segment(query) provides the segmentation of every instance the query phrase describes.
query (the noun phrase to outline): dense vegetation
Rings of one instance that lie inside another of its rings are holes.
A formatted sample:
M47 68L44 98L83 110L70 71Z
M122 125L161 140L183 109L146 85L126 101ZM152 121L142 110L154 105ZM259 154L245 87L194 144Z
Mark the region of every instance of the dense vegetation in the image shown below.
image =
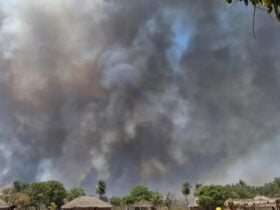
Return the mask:
M38 210L42 207L54 210L61 207L64 203L86 194L83 188L74 188L67 190L61 182L50 180L52 181L27 183L20 181L16 181L9 187L3 188L1 198L8 203L20 207L25 208L30 206L34 207ZM274 178L273 180L261 186L252 186L241 180L237 184L219 185L204 185L196 183L193 190L198 204L208 209L214 208L218 206L222 206L227 198L252 198L258 195L261 195L269 197L280 197L280 178ZM165 204L170 210L175 200L175 194L171 192L168 192L165 198L158 192L153 191L143 185L137 185L130 190L126 196L122 197L113 197L110 199L110 203L115 206L120 206L130 205L141 200L146 200L151 202L155 206ZM101 197L103 199L106 192L106 182L103 180L98 180L96 187L96 191ZM182 182L181 193L185 196L187 202L187 197L191 192L191 185L187 182Z
M121 200L121 204L125 205L129 205L141 200L146 200L151 202L155 205L159 205L159 204L163 203L163 198L161 194L160 193L149 190L146 186L142 185L139 185L134 187L129 191L128 195L122 198L120 198ZM112 202L112 199L110 199L110 202Z
M73 188L68 191L67 192L67 200L71 201L72 200L73 200L78 197L86 195L85 190L83 188L79 187L75 188Z
M220 185L210 185L200 186L195 193L198 200L198 204L205 207L210 207L223 206L226 199L231 198L237 198L241 199L248 198L252 198L258 195L261 195L269 197L280 197L280 178L275 178L274 180L261 186L251 186L247 184L241 180L237 184L225 185L224 186Z

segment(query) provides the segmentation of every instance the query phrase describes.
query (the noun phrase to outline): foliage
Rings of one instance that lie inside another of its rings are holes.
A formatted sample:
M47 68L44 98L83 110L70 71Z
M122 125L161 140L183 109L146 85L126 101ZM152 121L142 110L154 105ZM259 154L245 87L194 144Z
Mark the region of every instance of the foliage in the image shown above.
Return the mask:
M122 200L123 204L127 205L131 205L131 204L135 203L135 199L131 196L129 195L125 197L124 196Z
M6 202L13 205L24 208L28 206L32 206L38 209L43 205L53 210L57 208L59 209L63 203L63 202L67 195L68 201L86 194L82 188L75 188L71 189L66 193L63 184L57 181L37 182L29 184L19 181L15 181L11 187L4 188L0 197ZM248 198L252 198L257 195L261 195L269 197L280 197L280 176L279 178L275 178L271 181L261 186L256 187L248 185L245 181L241 180L238 183L225 185L207 185L195 184L195 195L197 198L197 203L205 208L210 209L219 206L223 206L225 200L229 198L237 198L241 199ZM125 204L129 205L141 200L146 200L152 202L155 206L163 203L163 198L161 194L150 190L145 185L139 185L132 188L129 192L127 196L123 198L113 197L110 199L110 203L115 206L121 206ZM165 200L165 203L169 210L170 210L175 199L175 195L172 193L168 193ZM189 195L190 184L185 181L182 185L182 193L185 195ZM103 180L99 180L98 185L100 192L105 194L106 188L106 184ZM55 203L56 207L53 208Z
M30 197L31 198L31 202L34 207L40 208L41 204L43 204L48 207L52 202L56 203L57 206L60 207L64 204L64 200L66 197L66 191L63 184L57 181L50 180L52 181L42 182L35 182L33 183L28 187L26 191Z
M99 194L100 199L101 198L103 194L104 195L106 192L106 182L103 180L98 180L98 182L96 186L96 193Z
M50 210L56 210L57 208L57 207L56 203L52 202L51 203L49 207Z
M13 184L13 186L17 193L18 192L23 192L28 188L29 184L29 183L17 180L18 181L14 181Z
M123 198L123 203L127 205L129 205L141 200L145 200L149 201L153 203L153 205L158 205L162 203L163 201L163 197L160 193L149 190L149 188L143 185L137 185L130 190L128 195L127 196Z
M21 192L17 192L17 191L13 185L12 187L8 187L2 190L2 192L1 199L2 199L7 203L14 205L18 207L26 207L30 205L30 197L25 193Z
M152 192L145 186L141 185L137 185L139 186L136 186L130 190L128 197L130 197L133 202L133 203L137 201L144 200L150 201L152 196Z
M183 182L182 185L182 190L181 191L183 195L188 196L190 194L190 190L191 186L189 182Z
M150 200L154 206L155 206L159 205L163 203L163 197L160 193L156 192L152 192Z
M59 207L60 207L64 204L64 200L66 197L66 191L63 184L58 181L51 180L53 181L48 181L44 183L46 186L46 196L45 205L48 206L53 202Z
M15 205L15 206L24 208L30 206L31 202L30 198L26 193L20 192L18 192L14 194L12 200L13 205Z
M116 206L121 206L122 204L122 198L116 197L112 197L112 199L111 197L109 201L111 205Z
M182 183L182 187L181 191L184 196L185 196L186 200L186 206L188 203L187 197L190 193L190 190L191 186L189 182L184 182Z
M265 9L268 13L272 13L270 12L274 11L275 16L279 22L280 20L280 11L279 13L280 5L280 0L239 0L242 1L247 7L250 3L254 8L258 8ZM230 0L225 0L229 3L231 3L234 1Z
M217 206L223 206L225 200L229 198L234 198L245 199L252 198L258 195L261 195L269 197L280 197L280 178L274 178L274 180L263 185L258 187L248 185L247 183L241 180L238 183L224 186L218 185L205 185L200 187L195 193L195 195L198 199L198 204L204 207L209 208L213 208Z
M247 185L244 181L240 180L239 183L225 186L227 190L233 192L232 198L241 198L243 199L252 198L259 194L256 188L257 187Z
M2 190L2 192L1 199L5 201L5 202L18 207L22 207L24 208L30 205L31 203L30 197L29 197L27 193L23 192L17 192L16 188L13 185L12 187L8 187Z
M203 185L201 183L195 183L195 191L196 191Z
M236 197L236 195L231 191L230 187L218 185L207 185L200 187L195 193L195 195L198 199L198 204L203 207L208 208L214 208L218 206L223 206L224 203L226 199Z
M31 200L31 205L37 208L40 208L41 204L44 203L45 199L46 188L43 182L33 182L26 190L26 191L29 196Z
M260 187L258 187L258 190L259 194L269 197L280 197L280 178L274 178L274 180Z
M7 203L12 204L13 202L13 197L16 192L15 188L13 186L11 187L7 187L2 190L2 192L1 199Z
M86 194L83 188L77 187L78 188L73 188L68 191L67 194L67 200L70 201L71 201L76 198L82 196L86 195Z

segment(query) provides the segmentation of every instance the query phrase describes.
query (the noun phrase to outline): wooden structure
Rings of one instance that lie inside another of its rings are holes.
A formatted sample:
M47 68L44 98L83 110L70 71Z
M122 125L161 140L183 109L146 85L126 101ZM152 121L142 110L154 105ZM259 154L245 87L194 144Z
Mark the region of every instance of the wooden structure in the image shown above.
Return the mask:
M101 200L95 197L86 196L82 196L71 201L62 206L62 209L65 210L110 210L114 207L112 205Z

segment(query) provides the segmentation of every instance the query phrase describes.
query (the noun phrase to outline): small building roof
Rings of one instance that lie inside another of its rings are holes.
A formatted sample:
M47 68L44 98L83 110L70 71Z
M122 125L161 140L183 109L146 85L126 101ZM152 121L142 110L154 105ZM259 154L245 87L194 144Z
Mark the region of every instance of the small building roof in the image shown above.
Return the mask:
M0 209L5 209L10 207L4 202L4 201L0 199Z
M95 197L87 196L81 196L69 202L62 206L62 209L66 209L83 208L110 208L114 207L112 205L101 200Z
M140 207L145 208L149 208L153 207L152 203L146 200L143 200L139 201L133 204L133 207L136 208L142 208Z

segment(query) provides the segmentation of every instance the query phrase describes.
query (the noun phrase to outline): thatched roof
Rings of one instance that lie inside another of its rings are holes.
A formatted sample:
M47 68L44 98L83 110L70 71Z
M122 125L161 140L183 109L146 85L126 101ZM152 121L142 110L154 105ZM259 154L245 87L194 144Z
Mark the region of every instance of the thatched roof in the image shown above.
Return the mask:
M227 199L224 204L227 208L228 207L231 205L242 208L247 207L254 207L252 206L261 207L265 207L274 206L276 205L276 201L280 201L280 198L268 198L264 196L256 196L255 198L251 199Z
M133 207L136 208L149 208L153 207L152 203L146 200L142 200L140 201L139 201L133 204Z
M0 199L0 209L5 209L10 207L5 203L5 202Z
M95 197L86 196L82 196L82 197L77 198L69 202L62 206L62 209L66 209L83 208L112 208L113 206Z

